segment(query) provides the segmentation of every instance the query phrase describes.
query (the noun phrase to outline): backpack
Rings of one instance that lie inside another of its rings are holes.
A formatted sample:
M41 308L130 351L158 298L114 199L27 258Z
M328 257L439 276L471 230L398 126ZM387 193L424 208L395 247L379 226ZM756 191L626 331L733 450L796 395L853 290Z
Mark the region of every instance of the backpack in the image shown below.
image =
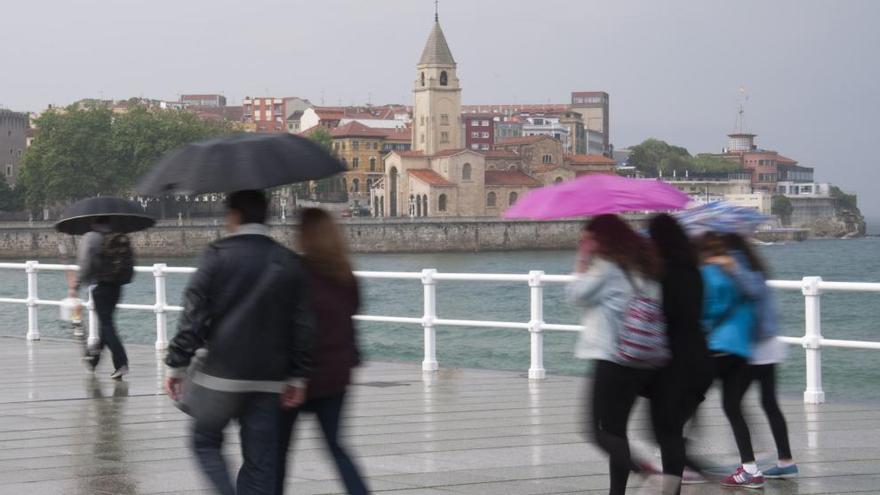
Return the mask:
M129 237L124 234L107 233L103 235L101 250L99 254L95 281L121 285L129 284L132 280L134 275L134 256Z
M634 368L645 368L650 369L664 367L671 359L671 351L669 345L666 324L660 301L639 291L638 287L630 280L631 285L635 292L626 309L621 327L617 337L616 362L621 365Z

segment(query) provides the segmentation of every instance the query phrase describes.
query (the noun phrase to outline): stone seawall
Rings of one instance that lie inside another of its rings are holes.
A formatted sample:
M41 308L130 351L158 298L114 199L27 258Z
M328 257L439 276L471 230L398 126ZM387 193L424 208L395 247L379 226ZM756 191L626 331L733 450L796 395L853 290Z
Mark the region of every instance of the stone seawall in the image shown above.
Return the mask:
M577 220L546 222L511 221L493 219L451 220L396 220L348 219L340 222L352 251L360 253L401 253L443 251L494 251L548 249L573 249L577 242L582 222ZM208 244L224 235L223 227L212 225L192 225L188 226L159 226L144 232L133 234L132 239L139 256L157 258L189 257L199 255ZM57 233L49 227L21 228L0 228L0 258L15 259L54 258L58 256L60 242L70 245L71 237ZM272 235L283 244L292 247L295 242L295 224L273 224ZM630 220L637 227L644 227L644 218L635 217Z

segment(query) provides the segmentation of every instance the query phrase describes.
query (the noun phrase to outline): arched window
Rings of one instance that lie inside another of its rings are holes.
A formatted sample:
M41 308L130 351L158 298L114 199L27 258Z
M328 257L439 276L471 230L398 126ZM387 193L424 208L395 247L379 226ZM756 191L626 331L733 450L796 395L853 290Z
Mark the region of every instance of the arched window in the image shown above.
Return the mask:
M508 170L511 171L515 171L517 170L517 166L515 165L510 165Z
M497 201L495 192L489 192L487 196L486 206L489 207L495 207Z
M425 85L425 74L423 71L421 74L421 86L424 87Z
M352 192L357 193L361 192L360 191L359 188L360 184L359 179L353 179L352 182Z
M415 197L412 195L410 195L409 200L409 216L411 217L415 215Z
M422 215L422 200L421 196L416 196L416 217L421 217Z
M563 182L563 178L561 177L556 177L554 181L555 184L559 184Z
M371 157L369 162L370 166L370 170L371 172L375 172L376 170L376 159L375 157Z
M423 194L422 199L422 203L423 207L422 212L422 216L427 217L428 215L428 196Z
M354 169L358 169L359 167L359 158L356 157L352 159L352 168Z
M448 76L446 71L441 71L440 76L440 85L443 86L447 86L448 84Z
M465 163L462 167L462 180L466 181L471 180L472 170L471 166L469 163Z
M368 178L366 182L367 191L368 191L372 190L373 180Z
M445 212L447 209L447 196L444 194L440 194L438 200L438 211Z
M511 192L509 195L509 203L508 201L509 206L513 206L516 202L518 198L518 194L515 192Z

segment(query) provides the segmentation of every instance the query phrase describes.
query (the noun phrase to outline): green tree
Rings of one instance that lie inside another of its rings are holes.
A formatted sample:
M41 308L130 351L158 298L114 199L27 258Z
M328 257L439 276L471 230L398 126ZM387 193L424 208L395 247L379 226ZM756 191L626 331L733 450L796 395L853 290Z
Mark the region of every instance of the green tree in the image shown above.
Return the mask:
M348 199L348 195L342 178L338 175L336 175L313 182L311 186L316 196L320 199L340 200L345 203ZM310 139L320 145L331 154L335 156L336 154L333 148L333 140L332 136L328 130L324 128L317 128L310 131L307 135ZM303 191L300 189L296 191L298 195Z
M137 105L124 114L116 115L102 106L73 105L61 112L50 111L36 119L35 124L39 131L37 138L23 156L19 182L24 187L26 204L31 210L54 204L65 203L88 196L123 194L129 192L137 180L165 153L188 143L233 132L233 127L227 122L203 121L190 112L150 110Z
M0 212L13 212L23 210L23 203L21 195L22 191L22 188L12 189L4 179L0 178Z
M788 197L781 195L777 195L772 198L771 213L779 217L783 224L784 225L789 225L793 211L793 205Z
M712 174L734 173L741 170L740 165L720 157L705 154L693 156L683 147L671 145L661 140L650 138L635 146L631 147L631 152L628 163L647 176L654 177L659 175L670 176L674 174L682 177L685 173Z

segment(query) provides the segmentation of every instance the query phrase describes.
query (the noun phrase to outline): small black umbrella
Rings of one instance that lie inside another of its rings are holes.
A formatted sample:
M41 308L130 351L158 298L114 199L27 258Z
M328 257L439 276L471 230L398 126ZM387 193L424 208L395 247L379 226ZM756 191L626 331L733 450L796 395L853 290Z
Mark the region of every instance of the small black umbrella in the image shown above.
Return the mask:
M155 219L145 213L143 209L139 204L129 200L113 197L93 197L76 202L65 209L59 222L55 224L55 228L60 232L72 235L82 235L90 231L95 220L101 217L106 217L110 223L110 228L113 232L128 233L144 230L151 227L156 223Z
M149 195L223 193L241 190L262 189L324 178L344 171L345 167L318 144L304 137L283 133L279 134L246 134L209 140L188 145L167 155L142 178L136 187L138 194Z

